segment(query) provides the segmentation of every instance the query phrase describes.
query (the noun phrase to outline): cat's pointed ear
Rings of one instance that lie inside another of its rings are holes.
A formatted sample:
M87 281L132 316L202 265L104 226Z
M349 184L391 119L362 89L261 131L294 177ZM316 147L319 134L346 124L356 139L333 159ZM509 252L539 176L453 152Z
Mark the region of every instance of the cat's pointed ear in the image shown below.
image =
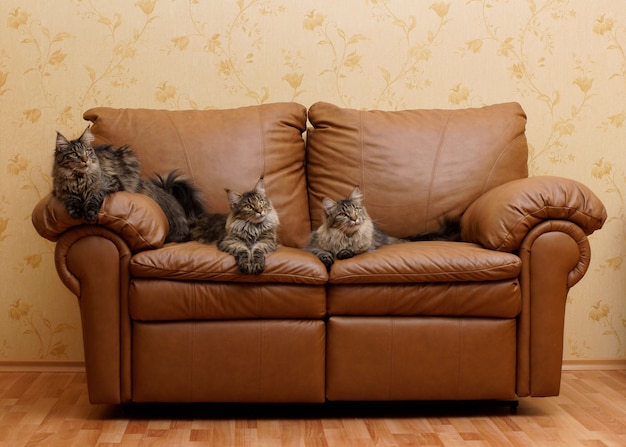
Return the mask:
M231 189L225 189L231 209L235 207L239 202L241 199L241 194L238 193L230 190Z
M322 205L324 210L326 214L330 214L336 206L337 203L333 200L329 198L325 197L324 197L322 201Z
M91 145L94 139L94 137L91 131L89 126L88 126L80 137L79 139L83 144L87 145Z
M363 195L359 187L360 186L355 186L350 196L350 199L357 202L362 202L363 198Z
M258 194L265 195L265 189L263 179L263 177L261 177L257 182L254 188L254 191L258 193Z
M56 142L56 151L60 151L68 148L70 144L69 140L62 135L62 134L57 131Z

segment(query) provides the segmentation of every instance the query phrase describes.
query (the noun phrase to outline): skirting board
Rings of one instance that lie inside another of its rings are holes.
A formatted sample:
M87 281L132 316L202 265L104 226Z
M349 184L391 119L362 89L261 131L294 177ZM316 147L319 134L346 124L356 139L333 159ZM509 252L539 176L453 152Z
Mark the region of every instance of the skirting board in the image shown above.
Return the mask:
M0 361L0 372L81 372L85 372L85 364L81 361L69 362L57 361L59 362L51 361Z
M85 367L84 362L80 361L70 362L38 361L0 361L0 372L85 372ZM563 364L562 368L564 371L579 370L626 370L626 359L598 359L594 360L586 359L574 359L572 360L563 360Z
M570 371L574 370L578 371L591 370L626 370L626 359L596 359L592 360L584 359L568 359L563 361L562 366L562 370L566 371Z

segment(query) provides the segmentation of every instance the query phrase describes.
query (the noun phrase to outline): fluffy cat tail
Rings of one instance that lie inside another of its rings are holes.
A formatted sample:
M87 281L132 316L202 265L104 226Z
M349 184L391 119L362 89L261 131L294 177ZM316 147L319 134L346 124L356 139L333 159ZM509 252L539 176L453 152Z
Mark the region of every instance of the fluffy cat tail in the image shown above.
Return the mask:
M203 201L199 190L195 185L192 180L183 177L176 169L163 176L157 173L155 177L151 179L156 186L163 189L174 197L179 202L183 209L187 218L191 218L200 216L206 213Z
M432 232L425 232L409 236L403 239L410 241L461 241L461 232L460 217L445 216L439 229Z

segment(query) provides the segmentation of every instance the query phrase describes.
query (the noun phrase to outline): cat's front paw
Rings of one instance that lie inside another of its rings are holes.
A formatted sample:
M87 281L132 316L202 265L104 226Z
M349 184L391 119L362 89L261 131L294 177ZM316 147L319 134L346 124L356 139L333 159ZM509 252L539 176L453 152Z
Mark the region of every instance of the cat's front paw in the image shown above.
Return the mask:
M249 272L247 273L254 274L259 274L263 272L265 267L265 256L263 252L259 251L254 251L249 264Z
M334 258L332 254L328 252L325 252L321 253L316 253L317 256L326 267L329 271L334 262Z
M250 268L250 258L248 253L244 251L240 252L235 255L237 266L240 272L245 274L249 274L251 273Z
M86 209L85 208L84 217L86 221L92 223L97 221L98 214L99 212L99 208L95 208L91 207Z
M67 210L71 218L76 220L80 220L83 218L83 214L82 209L78 208L67 208Z
M356 254L352 251L347 249L341 249L337 254L337 258L340 259L347 259L351 258Z
M86 221L91 223L96 222L99 212L103 202L102 200L92 200L85 203L84 212L84 217Z
M68 198L64 201L64 205L70 216L74 219L79 220L83 218L83 214L82 203L78 200L72 197Z

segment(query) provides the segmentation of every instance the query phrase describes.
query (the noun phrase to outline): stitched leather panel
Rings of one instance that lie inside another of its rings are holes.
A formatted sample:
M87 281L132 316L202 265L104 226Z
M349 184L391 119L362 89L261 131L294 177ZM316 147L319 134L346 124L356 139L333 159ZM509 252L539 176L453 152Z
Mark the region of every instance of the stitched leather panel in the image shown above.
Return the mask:
M388 318L331 317L328 324L327 343L327 399L332 400L438 400L515 399L515 355L516 319L440 318L435 317L415 318Z
M325 326L323 321L291 320L249 320L251 321L144 323L135 323L133 327L133 401L138 402L323 402L325 382Z
M129 308L131 316L134 320L154 321L251 319L258 318L323 318L326 314L326 295L324 286L316 285L263 283L253 284L246 283L198 281L177 281L153 279L133 279L129 292Z
M328 314L333 315L346 315L377 316L384 315L407 316L465 316L515 318L520 312L522 307L520 283L516 278L502 281L405 284L330 285L328 289Z

